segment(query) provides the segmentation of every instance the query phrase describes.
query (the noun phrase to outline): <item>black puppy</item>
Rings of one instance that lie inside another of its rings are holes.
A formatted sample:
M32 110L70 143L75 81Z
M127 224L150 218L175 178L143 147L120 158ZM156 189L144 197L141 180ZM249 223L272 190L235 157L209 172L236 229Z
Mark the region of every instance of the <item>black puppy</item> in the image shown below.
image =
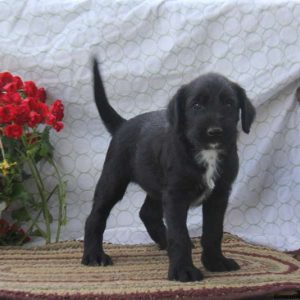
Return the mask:
M94 91L97 108L106 127L113 137L109 147L101 176L95 191L93 207L85 226L84 252L82 262L86 265L111 265L113 260L103 251L102 241L107 219L112 208L123 196L129 182L136 182L146 191L147 195L140 212L140 216L150 236L162 249L167 248L169 259L169 269L168 276L169 280L190 281L197 281L203 278L199 269L194 266L191 254L192 247L186 224L189 207L203 204L202 262L209 271L229 271L239 269L239 265L233 260L223 256L221 248L224 216L232 184L238 172L237 139L237 126L240 110L243 131L248 133L255 116L255 110L241 87L220 75L211 73L201 76L180 88L169 104L166 110L150 112L135 117L127 121L120 116L108 103L96 60L94 60ZM165 228L163 216L166 222Z

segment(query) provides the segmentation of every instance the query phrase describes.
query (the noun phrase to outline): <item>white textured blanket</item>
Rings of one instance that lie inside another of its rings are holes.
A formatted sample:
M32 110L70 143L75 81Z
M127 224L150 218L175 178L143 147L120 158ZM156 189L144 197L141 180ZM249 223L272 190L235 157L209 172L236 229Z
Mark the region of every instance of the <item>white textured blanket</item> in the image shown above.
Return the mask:
M65 128L61 133L52 135L56 150L56 157L68 182L67 200L69 221L63 232L64 239L78 238L83 235L84 221L90 211L94 189L102 168L109 137L98 117L92 96L90 56L95 53L102 62L102 70L108 95L112 104L126 119L143 112L162 108L181 85L201 74L210 71L220 72L243 86L257 108L257 118L250 135L241 134L239 139L240 171L233 190L225 222L225 230L238 235L249 241L271 246L284 250L293 250L300 247L300 107L295 98L295 90L300 84L300 1L208 1L190 0L172 1L152 0L102 1L80 0L16 1L0 0L0 70L9 70L46 88L50 97L63 99L66 109ZM131 186L122 202L115 207L108 221L105 239L110 242L133 243L142 243L150 241L137 214L145 196L137 186ZM191 210L188 222L192 236L201 234L201 208ZM45 169L45 174L51 179L51 172Z

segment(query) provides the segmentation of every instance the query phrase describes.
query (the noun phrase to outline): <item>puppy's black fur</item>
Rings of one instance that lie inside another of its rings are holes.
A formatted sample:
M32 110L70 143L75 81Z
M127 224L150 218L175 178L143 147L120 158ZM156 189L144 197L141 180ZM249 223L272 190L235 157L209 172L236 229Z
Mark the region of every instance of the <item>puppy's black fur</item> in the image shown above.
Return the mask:
M223 220L232 184L238 172L237 139L237 125L240 113L243 131L248 133L255 116L255 110L241 87L220 75L212 73L201 76L180 88L169 104L166 110L150 112L135 117L127 121L120 116L108 103L96 60L94 60L94 91L96 104L101 117L112 138L107 154L102 173L95 190L93 208L86 222L82 263L86 265L111 265L113 260L103 251L102 241L107 219L112 208L123 196L129 182L136 182L148 193L140 212L140 216L151 238L163 249L167 248L169 259L169 280L194 281L203 279L200 270L194 266L191 254L192 247L188 233L186 222L189 207L203 203L203 232L201 243L203 248L202 262L209 271L227 271L239 269L239 265L232 259L224 257L221 250L221 243L223 232ZM163 221L165 217L166 227Z

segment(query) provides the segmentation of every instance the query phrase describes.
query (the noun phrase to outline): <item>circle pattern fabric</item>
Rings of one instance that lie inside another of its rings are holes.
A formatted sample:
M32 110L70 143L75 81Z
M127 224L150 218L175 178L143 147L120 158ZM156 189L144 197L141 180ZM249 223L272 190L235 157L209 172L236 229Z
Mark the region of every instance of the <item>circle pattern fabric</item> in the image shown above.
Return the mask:
M91 209L94 189L101 172L110 137L104 128L97 113L92 95L91 56L96 54L101 62L101 69L109 99L114 108L127 119L144 112L163 108L181 85L206 72L219 72L242 85L257 108L257 118L250 134L241 133L239 139L240 171L233 189L225 221L225 230L238 235L249 241L271 246L283 250L292 250L300 248L300 110L295 98L295 90L300 84L300 4L296 1L233 1L198 1L144 1L140 0L116 1L68 1L23 1L15 2L0 0L0 62L1 70L9 70L46 88L50 98L61 98L66 106L65 129L60 133L51 135L56 150L55 155L67 183L68 224L63 229L63 239L80 238L83 234L84 222ZM110 215L104 237L106 241L118 243L145 243L151 242L137 214L146 194L137 186L131 185L122 201L117 204ZM201 207L190 211L188 222L191 235L201 235ZM51 186L52 171L44 167L44 175ZM57 205L53 203L53 211L57 210Z

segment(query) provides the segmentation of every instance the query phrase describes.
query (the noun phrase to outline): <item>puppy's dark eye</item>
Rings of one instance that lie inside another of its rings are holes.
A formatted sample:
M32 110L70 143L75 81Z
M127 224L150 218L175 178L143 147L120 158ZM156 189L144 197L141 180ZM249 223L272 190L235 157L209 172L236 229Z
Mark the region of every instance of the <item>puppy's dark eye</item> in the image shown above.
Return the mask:
M201 104L196 102L196 103L193 104L193 109L196 110L201 111L199 110L204 110L205 109L204 105Z

